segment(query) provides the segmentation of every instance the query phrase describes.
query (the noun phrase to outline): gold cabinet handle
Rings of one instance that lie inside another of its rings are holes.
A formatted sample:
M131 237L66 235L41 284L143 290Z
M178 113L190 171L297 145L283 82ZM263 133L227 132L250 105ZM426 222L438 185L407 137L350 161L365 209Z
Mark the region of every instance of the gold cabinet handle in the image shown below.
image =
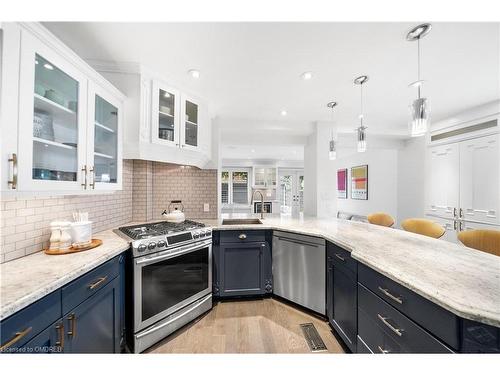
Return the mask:
M87 189L87 167L88 166L84 165L81 170L83 172L84 172L83 176L84 182L80 185L85 189Z
M6 342L1 345L0 348L0 352L13 345L17 342L19 341L27 335L32 329L32 327L30 327L18 332L16 332L14 336Z
M400 337L403 335L403 329L397 328L393 326L387 321L389 319L385 317L384 317L379 314L377 314L378 318L393 332Z
M89 289L92 290L96 288L100 285L107 280L108 277L107 276L99 278L99 279L95 282L89 285Z
M384 354L388 354L391 352L388 350L384 349L380 346L378 346L378 349L380 353Z
M58 341L56 341L55 345L61 347L62 350L64 347L64 325L61 323L57 323L55 327L58 333Z
M385 295L390 298L394 301L400 304L403 304L403 300L402 297L397 297L390 293L388 289L383 288L380 286L377 288Z
M92 182L88 185L93 189L95 189L95 170L93 165L92 167L90 167L89 171L92 175Z
M11 188L12 189L17 189L18 172L17 165L17 154L13 153L13 155L12 153L7 161L12 163L12 176L10 180L8 180L8 184Z
M76 315L73 313L69 315L67 319L71 322L71 328L67 333L68 336L76 337Z
M459 217L462 218L463 218L463 210L461 207L459 210Z

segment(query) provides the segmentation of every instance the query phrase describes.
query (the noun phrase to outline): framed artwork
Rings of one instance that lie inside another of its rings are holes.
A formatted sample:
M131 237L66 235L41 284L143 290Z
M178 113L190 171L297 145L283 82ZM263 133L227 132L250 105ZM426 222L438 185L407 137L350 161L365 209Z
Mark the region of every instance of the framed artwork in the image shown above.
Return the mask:
M347 176L348 170L346 169L339 169L337 172L337 194L338 198L343 199L347 199Z
M351 168L351 198L359 200L368 200L368 165L364 165Z

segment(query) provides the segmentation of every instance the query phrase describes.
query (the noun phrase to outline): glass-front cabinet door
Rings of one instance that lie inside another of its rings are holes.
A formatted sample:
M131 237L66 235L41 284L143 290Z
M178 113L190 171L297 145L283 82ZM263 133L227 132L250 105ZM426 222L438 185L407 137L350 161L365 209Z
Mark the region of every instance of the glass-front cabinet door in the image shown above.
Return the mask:
M87 168L87 188L101 190L115 190L121 188L121 172L122 166L121 139L122 109L121 103L110 94L98 86L93 84L89 84L89 116L90 123L88 127L88 152L86 170Z
M199 113L199 105L194 99L184 96L183 95L182 121L181 142L181 146L190 149L197 149L199 146Z
M84 121L86 104L85 96L87 81L75 67L61 56L31 36L24 34L21 49L19 127L19 182L21 190L81 190L84 177L81 168L84 163L86 144L86 125Z
M167 87L156 81L153 84L152 123L152 142L178 147L180 146L179 116L180 112L179 104L180 102L179 93L175 89Z

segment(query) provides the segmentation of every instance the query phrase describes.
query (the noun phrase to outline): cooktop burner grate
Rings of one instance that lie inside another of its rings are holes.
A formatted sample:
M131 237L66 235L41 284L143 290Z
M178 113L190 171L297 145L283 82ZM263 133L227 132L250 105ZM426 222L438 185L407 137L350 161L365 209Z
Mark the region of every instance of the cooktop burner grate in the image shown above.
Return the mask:
M173 223L164 221L154 223L137 225L124 227L121 227L118 229L129 237L134 240L149 238L156 236L166 235L178 232L190 231L195 229L205 227L204 224L189 220L185 220L184 222L180 223Z

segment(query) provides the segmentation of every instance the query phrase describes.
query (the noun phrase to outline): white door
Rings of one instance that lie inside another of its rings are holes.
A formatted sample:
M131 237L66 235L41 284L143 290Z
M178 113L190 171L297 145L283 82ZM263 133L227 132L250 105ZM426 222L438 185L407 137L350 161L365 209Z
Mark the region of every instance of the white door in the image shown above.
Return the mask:
M466 220L471 221L500 225L499 216L500 203L499 162L500 154L499 156L498 135L493 135L460 142L460 200L461 218Z
M428 160L427 189L427 197L425 210L426 214L444 218L453 219L457 213L459 205L459 145L456 143L452 144L442 145L430 148L430 156Z
M158 81L154 81L152 88L152 129L151 140L154 143L176 147L180 147L180 117L181 112L180 103L180 96L178 91L170 87L164 85Z
M19 112L19 190L30 191L63 191L84 190L85 174L82 170L86 160L87 96L87 79L79 70L62 56L28 33L23 33L21 42Z
M123 116L122 103L106 91L93 83L89 83L89 91L88 104L89 112L88 117L89 123L87 137L88 142L87 147L88 153L86 166L88 171L87 178L87 189L104 190L119 190L122 186L122 130Z
M279 182L280 212L282 214L296 216L304 212L304 208L303 204L304 200L304 174L303 170L291 170L279 169Z

